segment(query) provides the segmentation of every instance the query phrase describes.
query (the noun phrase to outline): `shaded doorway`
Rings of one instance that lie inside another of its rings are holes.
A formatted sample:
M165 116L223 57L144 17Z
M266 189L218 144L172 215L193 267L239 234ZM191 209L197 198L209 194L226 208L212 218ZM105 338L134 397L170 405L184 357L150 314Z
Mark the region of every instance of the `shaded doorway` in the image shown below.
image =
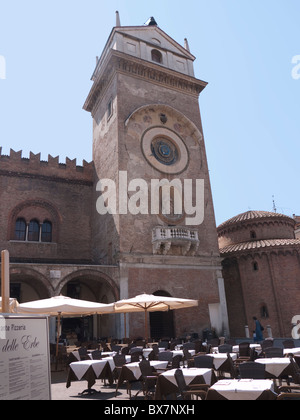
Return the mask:
M168 311L166 312L150 312L150 324L151 338L158 340L164 338L175 338L174 321L174 316L173 311ZM159 290L152 295L171 297L169 293Z

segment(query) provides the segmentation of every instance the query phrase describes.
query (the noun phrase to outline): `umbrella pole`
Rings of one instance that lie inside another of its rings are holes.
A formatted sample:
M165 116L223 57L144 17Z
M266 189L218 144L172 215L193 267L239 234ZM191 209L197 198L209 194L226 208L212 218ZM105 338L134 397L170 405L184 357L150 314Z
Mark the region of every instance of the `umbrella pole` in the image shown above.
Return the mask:
M126 313L124 313L124 322L125 334L125 338L127 338L127 326L126 323L127 325L126 318Z
M57 332L56 349L56 355L55 370L57 373L58 369L58 363L59 345L60 328L61 322L61 312L58 313L57 324Z
M148 324L147 313L147 309L145 309L145 343L148 344Z

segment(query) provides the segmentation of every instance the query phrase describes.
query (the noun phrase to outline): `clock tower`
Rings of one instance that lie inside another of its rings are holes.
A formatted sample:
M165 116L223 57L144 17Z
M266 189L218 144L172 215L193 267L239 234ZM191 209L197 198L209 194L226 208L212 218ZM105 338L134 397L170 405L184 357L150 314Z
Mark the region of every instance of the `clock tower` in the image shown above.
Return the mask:
M171 337L194 333L200 334L206 328L215 328L218 334L229 333L227 312L211 190L199 106L199 96L207 83L195 78L193 64L195 57L191 54L187 41L181 46L162 30L152 17L144 26L121 26L117 13L117 25L113 28L92 76L93 84L83 108L92 114L93 122L93 158L95 169L93 232L93 257L96 264L117 265L119 272L119 290L121 299L145 293L195 299L199 299L199 307L162 314L150 314L151 336L159 338L165 336ZM143 335L143 316L134 313L129 320L130 336ZM122 323L119 327L119 336L125 336Z

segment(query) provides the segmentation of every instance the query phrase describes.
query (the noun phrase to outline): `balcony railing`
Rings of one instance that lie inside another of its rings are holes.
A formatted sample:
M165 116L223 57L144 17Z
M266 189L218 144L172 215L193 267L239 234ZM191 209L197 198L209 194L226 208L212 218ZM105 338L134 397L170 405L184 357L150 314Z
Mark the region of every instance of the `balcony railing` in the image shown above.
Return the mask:
M199 245L198 231L195 229L189 229L185 227L175 226L177 227L167 227L159 226L152 229L152 236L153 254L159 254L166 255L171 252L171 248L175 246L177 247L180 246L182 250L182 255L189 255L194 256L198 249Z

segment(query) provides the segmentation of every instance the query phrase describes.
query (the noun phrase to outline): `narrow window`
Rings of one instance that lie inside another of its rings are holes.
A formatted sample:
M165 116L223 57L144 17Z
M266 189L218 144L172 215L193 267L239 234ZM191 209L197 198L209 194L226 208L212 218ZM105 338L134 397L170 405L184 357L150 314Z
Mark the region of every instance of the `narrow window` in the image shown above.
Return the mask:
M269 314L268 309L266 305L263 305L261 308L260 313L261 311L261 318L267 319L268 317L269 319Z
M254 271L258 271L259 269L258 264L259 263L255 262L253 264L253 269Z
M110 100L107 107L107 119L108 119L112 116L113 112L113 102L114 101Z
M45 221L42 226L41 239L42 242L52 242L52 223L48 221Z
M255 231L251 231L250 234L251 239L256 239L257 238L256 233Z
M162 55L160 51L154 49L154 50L151 51L151 55L152 61L153 61L160 64L162 63Z
M39 241L39 234L40 228L39 223L37 220L33 220L31 221L30 221L28 233L28 241L32 241L37 242Z
M15 227L15 240L21 241L25 241L26 237L26 223L24 219L18 218L20 219L17 219Z

